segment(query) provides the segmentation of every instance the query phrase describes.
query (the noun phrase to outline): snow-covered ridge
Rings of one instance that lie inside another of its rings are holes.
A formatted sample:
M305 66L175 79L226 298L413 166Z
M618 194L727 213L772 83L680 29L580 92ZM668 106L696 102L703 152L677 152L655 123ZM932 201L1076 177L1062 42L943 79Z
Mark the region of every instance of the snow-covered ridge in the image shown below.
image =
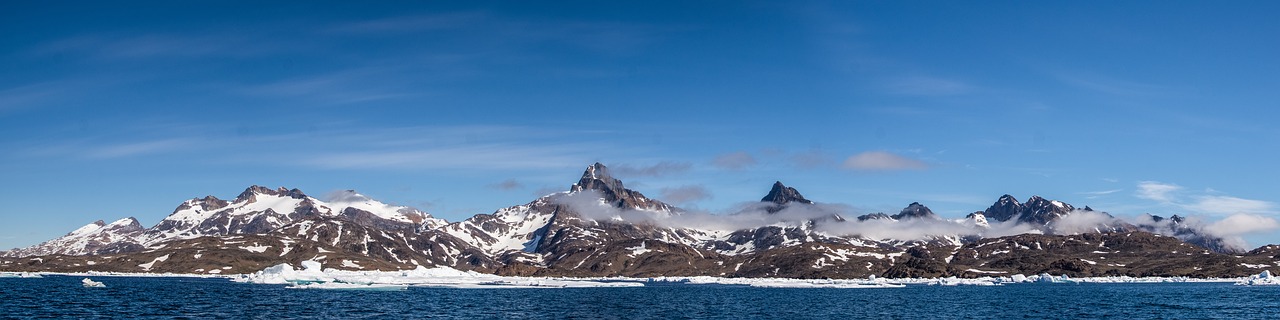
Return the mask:
M100 249L110 250L109 246L119 243L129 243L136 242L144 230L135 218L130 217L107 223L97 221L81 227L61 237L32 246L3 252L0 256L11 257L60 254L65 255L81 255L88 254Z
M334 194L329 202L308 196L296 189L271 189L259 186L251 186L230 202L211 196L187 200L153 227L145 229L132 217L106 223L99 221L81 227L59 238L29 247L5 251L0 256L14 257L56 254L77 255L133 250L139 247L155 247L164 242L208 236L221 236L237 234L262 234L311 216L332 218L346 214L359 216L351 218L383 220L382 225L401 224L417 230L431 230L447 224L446 220L435 218L425 212L411 207L390 205L349 190Z

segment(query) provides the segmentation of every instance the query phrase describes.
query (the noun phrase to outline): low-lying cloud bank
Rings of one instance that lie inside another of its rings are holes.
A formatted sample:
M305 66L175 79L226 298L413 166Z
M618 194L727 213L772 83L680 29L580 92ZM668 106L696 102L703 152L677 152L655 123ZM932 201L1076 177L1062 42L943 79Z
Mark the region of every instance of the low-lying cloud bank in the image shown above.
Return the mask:
M744 203L730 210L728 215L702 211L686 211L669 214L665 212L616 208L601 201L601 194L592 191L558 195L554 202L567 206L584 219L652 225L663 227L724 231L733 231L771 226L809 228L833 236L857 236L871 239L908 241L927 240L953 236L991 238L1030 233L1060 234L1064 235L1111 231L1141 230L1174 237L1222 251L1241 252L1248 250L1243 235L1280 229L1280 221L1270 217L1248 214L1236 214L1217 221L1207 222L1195 217L1175 219L1144 215L1128 219L1117 218L1100 211L1076 210L1043 226L1017 222L1017 218L1005 222L991 221L986 226L968 218L950 220L933 218L875 219L858 220L858 216L865 214L848 205L821 203L812 205L792 203L770 214L772 203Z

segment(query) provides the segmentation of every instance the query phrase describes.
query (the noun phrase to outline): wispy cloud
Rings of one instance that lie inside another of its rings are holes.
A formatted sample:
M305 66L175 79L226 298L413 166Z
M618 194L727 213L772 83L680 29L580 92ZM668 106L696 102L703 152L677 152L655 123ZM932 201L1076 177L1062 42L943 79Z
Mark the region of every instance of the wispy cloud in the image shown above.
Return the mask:
M1228 196L1198 196L1193 198L1193 202L1181 205L1186 209L1202 213L1218 215L1226 215L1242 213L1268 213L1273 211L1275 207L1273 203L1265 201L1239 198Z
M1105 196L1117 193L1122 191L1125 189L1113 189L1111 190L1095 191L1079 192L1078 194L1086 195L1085 199L1096 199Z
M1112 194L1123 191L1125 189L1112 189L1114 190L1094 191L1084 192L1080 192L1080 194L1087 195L1092 195L1096 196L1103 195L1107 195Z
M482 12L455 12L451 13L440 13L390 17L342 23L327 29L327 32L343 34L375 34L384 35L389 32L413 32L457 29L483 23L490 18L489 14Z
M238 32L166 34L162 33L124 35L108 34L96 34L82 35L48 42L37 46L28 52L33 55L81 54L96 59L136 59L159 58L193 58L217 56L238 57L256 56L280 51L280 44L286 40L267 41L252 38L244 33Z
M582 153L582 149L566 146L536 146L505 144L481 144L471 145L448 146L433 148L415 148L407 150L374 150L318 153L299 162L303 164L329 169L515 169L559 168L571 164L585 163L587 157L572 156Z
M884 151L870 151L857 154L849 157L843 163L843 168L848 169L866 171L888 171L911 170L920 170L927 169L928 165L921 161Z
M344 23L327 29L328 33L374 36L383 36L389 33L407 33L448 32L452 34L468 34L472 45L481 47L498 46L522 46L538 43L563 43L599 53L616 54L626 54L657 40L662 33L671 31L673 27L630 23L564 20L540 20L500 16L487 12L458 12L390 17Z
M1268 201L1249 199L1217 194L1186 195L1183 187L1173 184L1150 181L1143 181L1138 183L1138 189L1135 196L1139 198L1158 202L1163 205L1172 206L1197 213L1221 216L1239 214L1271 214L1276 212L1276 204Z
M502 190L511 190L520 189L524 187L524 185L514 179L508 179L494 184L490 184L488 187L495 189Z
M637 166L625 164L621 164L609 167L611 172L620 176L640 176L657 177L687 172L693 166L689 163L685 162L678 162L665 161L647 166Z
M679 204L685 204L710 199L712 196L710 191L701 185L689 185L670 188L662 188L660 191L661 199L668 202Z
M1163 203L1169 203L1173 201L1172 193L1182 189L1182 187L1173 184L1169 184L1152 181L1140 181L1137 186L1136 196L1143 199L1153 200Z
M833 156L819 149L814 149L793 154L787 159L794 165L802 169L813 169L823 167L827 167L833 164L835 160Z
M110 145L100 146L90 149L86 152L86 156L93 158L117 158L168 151L191 145L191 141L183 139L167 139L165 140L149 141Z
M45 83L32 84L9 88L0 90L0 112L29 108L55 96L59 91L56 85Z
M1112 95L1125 96L1150 96L1168 94L1170 90L1164 86L1119 79L1102 75L1077 72L1052 72L1053 76L1064 83L1080 88Z
M714 158L711 163L716 167L729 170L742 170L756 165L757 161L754 156L744 151L741 151L719 155Z
M974 88L970 85L959 81L928 76L912 76L908 77L902 77L891 80L885 84L885 89L891 93L905 95L919 95L926 96L949 95L962 94L971 92Z
M396 90L400 87L393 81L386 81L396 76L389 76L390 72L381 72L375 68L360 68L310 76L296 77L270 82L239 87L232 91L250 95L289 98L302 98L314 103L333 104L341 104L363 102L406 97L415 95Z
M1216 235L1231 236L1236 236L1245 234L1269 231L1280 229L1280 223L1275 219L1258 215L1242 214L1235 214L1218 221L1208 224L1205 229Z

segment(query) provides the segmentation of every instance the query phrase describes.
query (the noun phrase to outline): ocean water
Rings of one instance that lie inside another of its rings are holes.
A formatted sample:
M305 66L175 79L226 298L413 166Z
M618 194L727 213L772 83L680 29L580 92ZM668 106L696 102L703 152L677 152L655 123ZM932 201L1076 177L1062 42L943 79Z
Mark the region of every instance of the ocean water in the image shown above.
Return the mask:
M1192 318L1253 319L1280 318L1280 287L1247 287L1221 283L1119 284L1024 284L989 287L967 286L947 287L911 285L904 288L832 289L757 288L720 285L664 285L628 288L536 289L456 289L412 287L403 291L360 291L287 289L282 285L243 284L221 279L121 277L94 277L108 288L84 288L79 281L84 277L48 276L41 279L0 278L0 318L288 318L456 318L479 319L497 318L666 319L735 319L754 318L777 319L815 318L1026 319L1077 319L1102 318L1149 319Z

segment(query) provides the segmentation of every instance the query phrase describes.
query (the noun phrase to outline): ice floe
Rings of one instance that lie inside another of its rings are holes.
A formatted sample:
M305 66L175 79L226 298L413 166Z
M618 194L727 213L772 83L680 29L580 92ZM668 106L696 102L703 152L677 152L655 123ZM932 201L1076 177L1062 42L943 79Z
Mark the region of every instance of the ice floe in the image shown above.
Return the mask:
M1280 285L1280 279L1272 275L1269 270L1265 270L1260 273L1252 276L1236 283L1238 285L1258 286L1259 285Z
M1074 278L1064 275L1041 274L1028 276L1020 274L964 278L951 277L937 278L888 279L873 277L862 279L799 279L777 278L733 278L705 276L636 278L618 277L574 278L552 277L513 277L458 270L446 267L419 267L413 270L393 271L353 271L322 268L320 262L304 261L300 270L286 264L276 265L251 274L229 276L233 281L262 284L287 284L291 288L365 290L397 290L401 287L492 288L573 288L596 287L630 287L671 284L697 285L704 284L759 287L764 288L897 288L910 285L963 286L995 286L1013 284L1141 283L1212 282L1240 282L1250 279L1265 279L1253 281L1259 284L1270 283L1280 284L1280 279L1274 278L1268 273L1250 278L1216 278L1202 279L1182 277L1092 277Z
M638 281L603 281L568 278L509 277L466 271L462 271L446 267L425 268L421 266L413 270L397 271L351 271L332 269L322 269L320 263L313 261L303 261L303 269L297 270L287 264L276 265L255 273L233 277L232 281L266 284L290 284L292 288L337 289L382 289L387 286L412 286L462 288L559 288L582 287L627 287L644 286Z
M91 278L85 278L81 280L83 287L106 287L105 283L95 281L90 279Z
M23 272L0 272L0 278L43 278L40 274L35 273Z

